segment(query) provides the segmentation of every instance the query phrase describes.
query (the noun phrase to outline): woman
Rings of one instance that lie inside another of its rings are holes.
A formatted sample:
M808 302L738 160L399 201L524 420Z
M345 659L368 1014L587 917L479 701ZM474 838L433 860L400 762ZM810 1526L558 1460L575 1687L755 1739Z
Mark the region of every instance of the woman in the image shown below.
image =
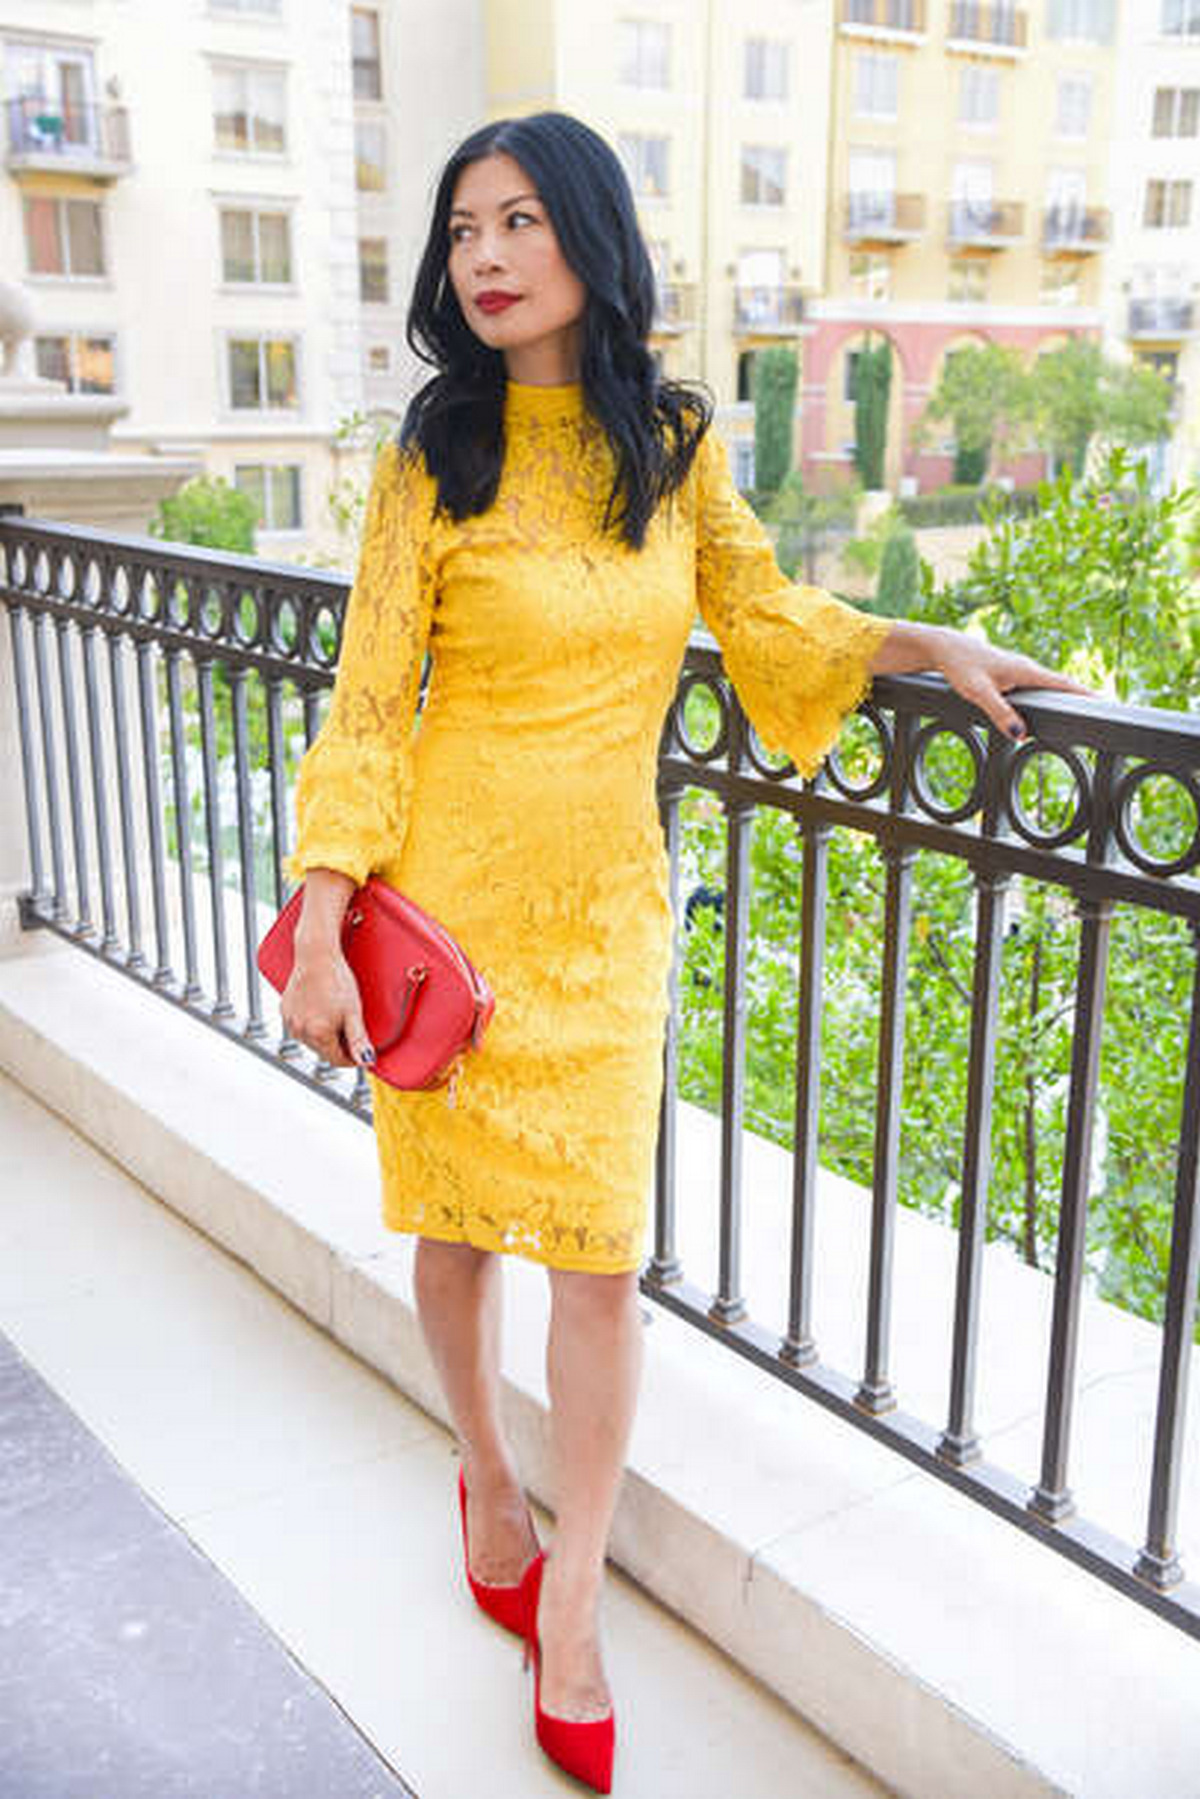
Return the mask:
M553 1758L602 1793L610 1790L615 1723L597 1636L601 1576L643 1358L636 1296L658 1115L672 922L655 793L656 750L698 604L760 735L811 774L876 673L938 669L1007 733L1023 729L1003 691L1021 685L1085 690L1030 661L951 631L880 619L783 579L767 536L734 486L705 392L658 377L647 346L655 286L629 186L615 153L581 121L550 112L485 125L453 152L440 179L407 324L410 346L437 369L376 463L330 713L302 763L297 792L298 840L287 873L307 883L295 965L282 1005L286 1028L333 1064L372 1064L354 981L339 951L340 922L351 890L373 871L424 906L456 935L496 992L496 1015L451 1108L444 1092L397 1092L371 1077L386 1224L416 1234L415 1287L419 1314L461 1445L459 1496L468 1579L481 1606L527 1639L534 1653L537 1739ZM553 1555L542 1554L499 1416L500 1252L545 1263L553 1297L547 1356L557 1511ZM426 648L434 670L418 733L412 726Z

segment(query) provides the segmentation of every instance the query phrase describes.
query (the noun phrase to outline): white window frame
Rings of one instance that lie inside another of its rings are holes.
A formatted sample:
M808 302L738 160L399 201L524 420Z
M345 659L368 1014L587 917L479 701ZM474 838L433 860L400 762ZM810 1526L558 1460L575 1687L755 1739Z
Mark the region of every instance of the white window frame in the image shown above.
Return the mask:
M1086 139L1090 132L1094 98L1094 82L1092 76L1084 71L1065 71L1059 73L1056 86L1055 135L1061 139L1080 142ZM1082 112L1082 129L1067 128L1073 122L1071 106L1066 103L1065 96L1070 89L1083 94L1085 98L1081 106L1076 103L1076 112Z
M383 23L379 6L355 5L350 8L352 93L355 102L382 103L387 97L383 73L384 54L383 45ZM373 58L356 56L353 35L355 18L360 17L373 19L374 25L374 42L375 54ZM369 94L359 94L357 86L359 66L375 68L379 91Z
M386 232L359 233L357 241L358 249L360 303L369 306L385 306L393 304L393 270L389 237ZM380 242L383 246L383 267L386 292L384 299L368 298L362 294L363 245L365 241Z
M222 412L226 420L243 420L294 421L303 417L306 410L306 383L304 359L304 340L301 331L284 329L223 327L217 332ZM282 341L292 343L296 389L296 405L291 407L273 407L265 404L257 407L235 407L232 398L232 374L230 355L232 342L258 339L261 353L264 342Z
M1200 38L1200 5L1197 0L1160 0L1160 35L1171 40L1179 39L1185 41ZM1175 28L1167 22L1174 11L1179 15L1179 28Z
M994 132L999 126L1001 102L1001 89L1000 72L996 67L982 63L965 62L960 69L958 124L966 130L981 132ZM990 96L991 110L979 106L980 96ZM968 108L968 95L972 101L972 107Z
M245 196L226 192L214 197L216 205L217 254L220 286L224 291L280 294L297 292L294 219L295 207L291 201L280 201L267 196ZM239 280L226 274L223 234L223 214L241 212L251 214L255 275L245 280ZM284 216L286 222L288 255L291 274L288 280L281 282L264 280L258 272L262 266L259 216L266 213Z
M240 492L245 492L238 482L238 473L242 471L257 471L263 474L264 511L270 512L272 505L272 492L269 476L274 471L294 471L296 478L295 485L297 504L298 522L294 524L280 525L265 521L255 527L259 532L276 537L298 536L307 529L304 478L304 465L300 463L269 460L258 460L251 462L239 462L234 465L232 485Z
M788 40L755 35L743 40L743 98L748 100L784 103L788 100L791 82L790 47Z
M211 155L215 158L233 160L242 163L252 161L280 164L289 158L291 138L289 118L288 68L285 64L244 57L213 56L210 60L212 88L210 99L210 114L212 137ZM263 148L252 143L244 148L221 144L218 139L217 85L220 78L243 77L246 84L245 103L249 122L253 120L250 85L256 79L277 82L279 91L282 144L280 149Z
M617 43L617 82L619 86L639 91L665 92L671 89L672 35L670 23L662 20L630 17L618 20Z
M69 205L91 206L96 210L102 266L98 272L74 272L67 267L60 271L42 271L31 268L30 241L25 220L25 205L21 205L21 221L22 241L26 264L23 279L33 284L56 283L69 283L74 286L111 285L107 224L103 200L81 195L34 192L24 197L30 200L48 201L54 206L59 222L60 242L64 251L64 262L69 261L70 237L65 225L64 210Z
M671 196L671 139L668 133L654 132L621 132L618 141L618 148L626 169L634 195L640 202L666 202ZM654 159L649 148L661 145L662 191L645 183Z
M118 395L124 392L124 378L123 361L119 332L107 324L92 328L74 325L35 330L32 335L34 340L33 357L36 370L36 345L38 339L50 338L65 339L67 344L67 358L72 379L68 391L74 395L83 391L78 386L78 367L77 344L80 339L106 339L110 342L113 371L113 388L100 392Z
M755 199L741 198L741 205L769 209L776 213L788 205L788 146L755 143L751 144L742 143L740 151L740 171L739 196L742 192L748 170L755 175L761 197ZM780 197L778 201L761 198L764 175L762 159L766 157L776 158L779 178Z
M873 50L859 50L854 53L853 64L854 107L855 117L897 121L899 114L900 57L892 52Z

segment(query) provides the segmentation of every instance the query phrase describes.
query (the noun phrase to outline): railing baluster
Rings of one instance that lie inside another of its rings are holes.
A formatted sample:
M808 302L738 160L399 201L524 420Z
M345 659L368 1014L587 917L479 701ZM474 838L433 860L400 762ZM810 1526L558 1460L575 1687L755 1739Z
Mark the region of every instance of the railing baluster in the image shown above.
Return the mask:
M185 974L182 997L189 1004L200 1000L204 994L199 979L193 876L190 800L186 761L186 747L181 685L181 650L170 644L165 651L173 799L175 810L181 908L184 940Z
M798 1006L796 1100L795 1104L789 1307L788 1329L779 1353L798 1365L814 1360L817 1352L812 1326L812 1259L818 1165L825 932L828 885L829 828L808 819L802 823L803 855L801 945Z
M256 960L258 925L247 705L247 670L234 663L229 669L232 703L240 885L242 904L243 944L247 991L247 1016L243 1034L252 1039L265 1037L266 1028L262 1015L260 978Z
M108 804L100 694L96 665L97 625L88 622L81 630L82 652L92 785L92 803L101 896L102 926L101 949L107 955L114 955L120 948L114 895L111 842L108 825Z
M37 909L50 897L46 889L41 837L40 789L37 774L32 722L33 708L25 650L26 615L23 607L15 603L10 609L10 632L24 790L33 905ZM31 627L36 632L36 620L32 620Z
M136 657L141 726L141 745L151 871L152 900L155 920L157 964L152 979L154 987L171 988L175 980L170 959L170 934L165 885L165 850L159 772L159 745L156 696L154 687L155 671L154 645L146 639L138 639L136 646Z
M983 1249L985 1244L991 1152L990 1148L1001 951L1004 921L1005 877L992 867L976 870L976 934L966 1111L948 1423L938 1445L938 1454L961 1466L980 1455L973 1419Z
M282 677L268 674L265 679L272 830L272 868L274 903L277 910L285 903L285 885L282 870L283 847L287 840L287 803L285 749L282 721Z
M677 1122L677 1052L679 1021L679 979L684 956L683 942L677 925L668 984L668 1002L664 1028L663 1059L663 1082L655 1164L654 1251L647 1266L646 1278L658 1287L680 1279L683 1271L677 1252L676 1233L677 1173L676 1160ZM659 782L658 800L668 864L672 916L678 919L678 887L681 791L675 784Z
M723 1061L722 1073L719 1256L718 1289L710 1307L713 1316L728 1324L745 1317L746 1305L741 1292L741 1214L745 1078L746 971L750 878L749 851L753 822L752 808L739 797L726 794L726 849L724 931Z
M117 779L118 804L122 849L129 949L125 965L130 971L139 972L147 966L142 947L140 878L134 833L132 789L133 781L125 691L124 650L122 638L114 631L109 637L109 669Z
M76 881L77 909L74 930L81 938L92 934L89 862L82 806L83 783L81 773L75 715L75 693L70 644L71 625L65 617L56 619L56 633L62 720Z
M197 673L207 846L209 893L215 978L215 998L211 1015L216 1021L234 1017L234 1008L231 1002L226 928L223 850L221 835L220 787L218 764L213 681L214 659L207 655L197 657Z
M1176 1547L1179 1493L1186 1433L1189 1374L1193 1358L1200 1265L1200 924L1192 923L1194 970L1165 1309L1146 1543L1137 1559L1136 1572L1162 1591L1181 1581L1184 1570Z
M1029 1499L1030 1509L1055 1522L1074 1511L1074 1501L1067 1483L1069 1444L1074 1395L1084 1265L1092 1133L1096 1102L1112 903L1086 894L1078 903L1082 919L1063 1174L1047 1386L1041 1476Z
M878 1086L874 1154L866 1345L863 1377L856 1396L857 1403L874 1414L890 1409L897 1403L887 1370L889 1349L905 1029L905 999L911 923L913 851L890 841L883 846L886 867L885 935L878 1059Z
M53 706L50 675L47 664L46 635L50 627L44 613L35 615L33 635L42 746L43 780L47 806L53 883L52 917L55 923L65 924L69 917L66 890L65 858L59 801L53 723Z

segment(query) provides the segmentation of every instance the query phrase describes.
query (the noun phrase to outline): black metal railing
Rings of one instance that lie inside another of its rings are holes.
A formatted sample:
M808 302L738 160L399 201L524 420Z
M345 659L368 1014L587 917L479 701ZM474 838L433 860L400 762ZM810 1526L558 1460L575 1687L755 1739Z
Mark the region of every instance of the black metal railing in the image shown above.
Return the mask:
M805 783L763 752L738 705L715 647L699 634L690 645L659 751L659 801L677 889L684 797L699 792L721 811L724 838L719 1217L715 1291L687 1278L680 1253L676 1183L679 966L673 979L657 1169L653 1251L640 1277L644 1294L1198 1638L1200 1587L1184 1578L1177 1535L1200 1249L1200 719L1037 691L1019 699L1033 736L1015 746L935 677L880 678L857 720L874 745L865 762L840 749ZM1 594L9 614L33 886L21 905L24 925L53 930L366 1117L370 1092L362 1073L329 1068L268 1024L253 949L283 900L289 771L319 726L321 696L331 687L348 584L340 575L0 515ZM1181 921L1188 934L1189 1006L1182 1028L1181 1102L1153 1448L1144 1473L1146 1530L1140 1551L1080 1515L1069 1483L1092 1147L1112 918L1117 905ZM977 1376L1005 896L1013 880L1036 883L1070 899L1079 921L1039 1479L1028 1483L984 1457L977 1422ZM939 1426L900 1408L890 1357L907 982L917 858L952 858L973 880L975 914L953 1317L948 1327L948 1405ZM862 1364L852 1376L821 1360L814 1325L817 1154L831 835L843 828L876 844L884 871L873 1168ZM786 1328L781 1336L750 1316L742 1273L751 832L756 816L790 816L802 847L796 965L795 1117ZM1139 821L1148 782L1177 790L1192 824L1166 855L1144 838ZM1074 797L1048 827L1023 799L1027 777L1052 765ZM968 774L952 796L934 777L940 746L956 749ZM703 742L688 723L698 695L717 724Z

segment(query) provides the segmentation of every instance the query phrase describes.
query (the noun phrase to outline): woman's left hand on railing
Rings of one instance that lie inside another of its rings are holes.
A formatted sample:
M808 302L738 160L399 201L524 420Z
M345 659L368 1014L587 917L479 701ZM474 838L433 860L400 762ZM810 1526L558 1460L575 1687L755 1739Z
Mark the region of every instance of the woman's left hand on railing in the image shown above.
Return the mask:
M872 663L873 674L915 673L931 670L941 673L956 691L981 709L1000 731L1017 740L1027 735L1027 728L1018 711L1003 696L1012 689L1042 688L1069 692L1087 698L1103 698L1098 692L1024 654L997 647L966 631L897 620L877 651Z

